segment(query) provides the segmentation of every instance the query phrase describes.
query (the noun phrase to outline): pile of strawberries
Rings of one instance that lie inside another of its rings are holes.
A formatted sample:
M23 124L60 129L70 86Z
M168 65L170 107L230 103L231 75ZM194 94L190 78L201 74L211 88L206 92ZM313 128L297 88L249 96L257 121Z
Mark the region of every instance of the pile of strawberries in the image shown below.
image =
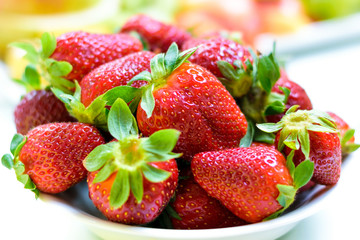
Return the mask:
M236 226L268 220L279 216L292 204L298 193L317 185L335 185L340 177L342 158L359 147L354 141L354 131L338 115L313 110L311 101L302 87L289 79L284 70L280 69L274 52L264 56L221 33L212 33L200 38L194 38L188 33L174 26L162 23L143 15L137 15L127 21L118 34L98 34L82 32L70 32L57 37L44 33L39 47L19 42L11 44L26 51L25 57L29 62L22 78L15 81L25 86L28 92L14 110L17 133L10 144L11 153L2 156L2 165L16 172L17 179L38 196L41 192L55 194L62 192L87 178L89 196L96 207L111 221L134 225L147 224L161 218L164 225L179 229L204 229Z

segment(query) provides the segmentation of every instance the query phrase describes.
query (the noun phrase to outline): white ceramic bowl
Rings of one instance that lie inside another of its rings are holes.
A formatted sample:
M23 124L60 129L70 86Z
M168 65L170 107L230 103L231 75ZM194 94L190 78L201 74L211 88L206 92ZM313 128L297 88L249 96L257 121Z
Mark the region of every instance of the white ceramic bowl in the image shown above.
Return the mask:
M292 229L296 224L320 210L325 203L338 187L338 185L331 187L318 186L299 195L291 208L282 216L269 221L237 227L219 229L199 230L180 230L151 228L138 226L131 226L107 221L102 215L94 206L88 196L87 182L83 182L63 193L56 195L41 194L41 199L46 202L57 205L72 213L78 220L88 227L90 231L102 238L110 240L115 239L138 240L180 240L184 239L189 240L202 240L209 239L218 240L222 239L231 240L239 239L244 240L272 240L282 236Z

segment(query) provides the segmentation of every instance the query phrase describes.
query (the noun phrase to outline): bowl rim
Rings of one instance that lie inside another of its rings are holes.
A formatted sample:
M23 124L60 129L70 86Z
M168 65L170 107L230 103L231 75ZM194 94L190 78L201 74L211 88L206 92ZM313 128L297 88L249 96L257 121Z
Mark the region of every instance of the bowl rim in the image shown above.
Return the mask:
M40 199L44 202L55 204L67 209L70 213L71 212L86 225L90 226L97 229L102 229L110 232L125 233L129 235L141 237L151 237L163 239L165 235L167 239L194 238L201 240L202 239L214 239L238 236L243 236L255 233L265 232L282 227L293 225L302 220L316 213L325 207L330 198L329 195L333 195L338 187L339 183L333 186L320 186L322 194L318 195L319 191L314 194L314 196L310 196L310 201L299 207L275 219L267 221L240 226L210 229L194 229L190 230L178 229L163 229L129 225L113 222L99 218L67 204L66 201L58 198L49 194L40 193Z

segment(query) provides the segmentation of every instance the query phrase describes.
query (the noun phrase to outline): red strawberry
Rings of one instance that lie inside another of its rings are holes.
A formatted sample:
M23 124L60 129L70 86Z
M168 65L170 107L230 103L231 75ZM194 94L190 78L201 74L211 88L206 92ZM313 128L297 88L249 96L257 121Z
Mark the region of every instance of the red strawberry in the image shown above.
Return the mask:
M175 229L206 229L238 226L246 224L246 222L240 219L233 214L216 199L208 195L206 191L200 187L200 185L196 183L192 176L184 180L180 180L178 189L177 189L174 202L169 203L178 214L181 219L171 218L172 224Z
M282 154L272 147L261 147L240 148L230 149L221 151L203 152L195 155L191 163L191 168L195 179L206 192L211 196L219 200L226 207L238 217L248 222L258 222L280 210L284 207L277 200L280 194L279 185L285 188L292 188L293 180L288 169L286 167L286 161Z
M249 51L242 45L234 41L221 37L216 37L208 39L191 39L185 42L182 48L184 50L199 46L196 52L188 59L193 63L200 65L208 70L220 79L234 97L240 97L246 93L251 86L252 82L251 75L246 71L247 69L246 63L251 64L252 62L252 58ZM236 80L234 74L232 75L227 74L229 66L223 64L227 63L230 64L232 70L235 66L242 70L242 74L240 74Z
M164 23L156 20L145 15L140 14L132 17L125 23L121 29L121 32L129 32L134 31L138 33L145 41L149 46L151 51L158 51L165 52L173 42L177 43L180 47L187 40L191 38L190 34L185 31L180 29L175 26Z
M101 145L96 148L88 155L84 161L84 166L91 172L88 176L89 196L95 205L109 220L129 224L144 224L153 221L162 211L168 203L174 193L177 186L178 176L178 170L176 162L174 158L178 157L182 154L175 154L171 152L176 143L180 133L176 130L170 129L159 131L147 138L139 138L136 121L127 105L123 100L119 98L114 103L109 112L108 123L110 133L117 139L106 144Z
M142 44L138 39L126 34L97 34L78 31L76 32L68 32L56 38L48 33L44 33L41 38L41 46L39 50L30 44L24 43L13 43L12 45L23 49L28 52L25 56L32 64L36 64L41 72L40 73L48 82L52 86L60 89L68 93L72 91L74 87L73 80L81 81L84 76L92 70L101 65L129 54L135 52L142 50Z
M329 115L325 113L313 110L296 110L298 106L295 105L289 109L280 122L276 123L269 123L258 125L260 129L266 132L277 132L275 144L279 150L284 152L286 156L289 156L292 151L294 151L293 162L297 165L305 160L309 160L313 162L315 167L312 181L319 184L330 185L336 184L339 179L341 170L341 147L340 142L335 125Z
M360 144L356 144L355 142L355 138L354 136L355 130L350 128L350 127L344 120L334 113L330 112L327 112L334 121L338 130L339 130L339 136L341 144L342 151L342 155L345 156L352 152L356 150L360 147Z
M99 171L91 172L88 176L89 195L94 204L109 220L129 224L144 224L153 221L162 211L167 204L174 193L177 186L178 172L176 161L173 159L163 162L149 163L152 167L166 171L171 173L171 176L165 180L160 182L154 183L148 180L142 175L143 189L143 198L139 203L131 192L125 203L120 208L112 207L109 201L110 197L111 189L114 184L117 172L114 173L104 181L98 183L94 183L94 179L97 175Z
M273 115L266 116L267 123L268 122L277 122L281 120L285 113L291 106L295 105L299 105L299 109L305 110L309 110L313 109L311 101L309 97L305 91L301 86L294 82L290 80L289 79L285 71L281 69L281 76L277 82L275 84L272 90L273 93L283 94L283 92L280 88L286 88L290 90L290 93L287 99L284 113Z
M58 61L66 61L71 64L73 68L72 72L65 77L70 80L76 80L80 81L84 76L92 70L101 65L129 54L135 52L142 50L141 42L135 38L126 34L97 34L84 32L78 31L80 32L74 32L66 33L58 37L56 48L50 57Z
M55 194L66 190L86 177L87 172L82 163L83 159L97 146L104 143L104 140L97 129L90 125L81 123L51 123L38 126L28 132L25 139L20 135L15 135L12 146L16 145L18 147L11 149L15 159L10 159L7 154L7 166L14 168L19 181L23 182L25 187L37 192L38 189L43 192Z
M39 125L54 122L69 122L74 120L69 114L66 109L64 105L51 91L41 90L33 90L25 95L15 109L14 115L16 128L18 133L22 134L26 134L29 130Z
M81 88L81 101L85 106L89 106L92 101L97 97L109 90L117 86L125 85L135 76L141 72L146 70L150 70L150 60L156 55L153 53L145 51L134 53L108 63L104 64L97 68L92 71L83 78L80 84ZM132 84L133 87L141 87L147 83L144 81L139 81Z
M148 136L161 129L172 128L179 130L181 133L179 140L175 148L175 152L183 153L185 159L190 160L196 153L204 151L215 150L237 147L242 137L246 134L247 124L245 117L230 94L215 76L202 67L191 63L183 63L189 55L182 53L178 53L175 43L169 49L166 55L160 54L155 57L151 63L151 73L142 73L141 77L136 77L136 80L148 79L149 84L142 88L143 96L140 104L137 110L137 118L140 129L144 136Z

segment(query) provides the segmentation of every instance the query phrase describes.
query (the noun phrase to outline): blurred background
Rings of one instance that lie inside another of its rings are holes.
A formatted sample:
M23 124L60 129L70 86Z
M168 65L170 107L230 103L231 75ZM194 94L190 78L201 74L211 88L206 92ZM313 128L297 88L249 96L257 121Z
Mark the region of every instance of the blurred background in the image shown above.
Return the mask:
M290 79L298 83L306 90L316 109L335 112L356 129L356 139L360 139L360 112L357 106L360 102L360 78L358 73L360 50L360 0L161 0L4 0L0 0L0 96L0 155L6 153L12 136L15 132L13 117L13 110L24 92L23 88L13 83L10 79L20 77L24 71L23 52L9 47L11 41L33 41L45 31L58 35L67 31L82 30L93 32L111 33L116 32L129 17L137 13L145 13L156 19L177 25L197 36L224 29L238 32L244 44L266 52L272 49L273 41L277 43L277 56L286 63L285 67ZM2 218L7 220L8 224L0 236L12 236L4 239L21 239L26 238L49 239L39 237L33 229L39 224L43 226L45 231L57 239L98 239L60 210L45 208L41 202L35 200L30 192L24 191L11 172L0 166L0 182L7 183L2 185L2 191L9 194L2 198ZM360 153L356 152L349 160L352 167L344 169L337 193L323 211L303 222L281 239L285 240L304 239L314 240L323 239L333 240L342 239L355 239L359 234L357 230L358 221L351 220L351 216L360 216L360 210L357 206L360 192L353 190L357 187L359 162ZM59 224L70 231L62 231L57 228ZM10 235L17 231L17 237ZM14 206L19 214L14 214ZM20 225L23 231L17 230Z

